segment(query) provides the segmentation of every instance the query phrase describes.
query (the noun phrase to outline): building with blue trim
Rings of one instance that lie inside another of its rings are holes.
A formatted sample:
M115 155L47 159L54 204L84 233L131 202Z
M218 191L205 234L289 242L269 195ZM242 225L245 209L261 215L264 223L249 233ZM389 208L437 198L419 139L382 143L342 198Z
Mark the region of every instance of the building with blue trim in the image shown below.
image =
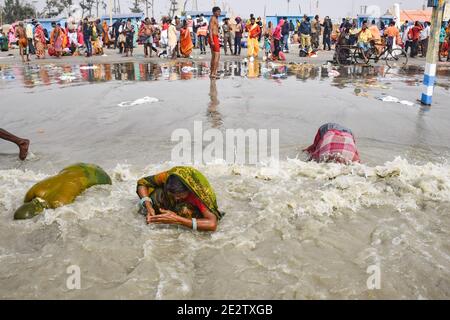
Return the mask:
M119 20L124 21L126 21L130 18L132 23L136 23L145 19L145 14L143 13L126 13L124 14L116 14L112 16L112 23L113 23ZM110 22L110 17L109 15L105 15L100 18L102 22L107 21L108 25Z
M54 23L58 24L58 23L64 28L66 21L67 23L67 18L63 18L40 18L36 19L39 24L45 29L46 29L49 34L52 30L52 23ZM31 23L32 20L30 19L28 19L23 21L26 23Z
M209 21L208 22L208 24L210 20L213 15L212 11L186 11L185 15L181 18L185 19L187 16L191 16L192 19L194 19L199 15L203 14L205 20ZM225 18L227 17L227 12L223 12L222 10L220 17L219 15L219 21L221 21Z
M378 17L376 17L364 14L359 14L357 17L357 24L358 28L361 28L364 20L366 20L370 25L373 20L375 20L378 27L380 27L382 22L384 23L386 27L389 26L389 22L394 21L394 16L392 15L386 14L382 16Z
M272 21L272 25L277 26L280 20L286 18L287 18L288 21L291 22L296 26L297 20L301 22L303 19L304 15L303 14L301 15L270 15L266 16L266 24L267 24ZM312 21L314 17L309 15L308 16L311 20Z

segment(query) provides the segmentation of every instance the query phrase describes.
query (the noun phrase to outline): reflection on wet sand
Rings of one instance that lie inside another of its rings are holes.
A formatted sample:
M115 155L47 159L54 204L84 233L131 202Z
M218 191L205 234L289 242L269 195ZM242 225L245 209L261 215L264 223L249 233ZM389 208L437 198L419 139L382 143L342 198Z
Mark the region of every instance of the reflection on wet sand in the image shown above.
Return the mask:
M27 88L32 88L36 86L63 85L85 83L119 81L143 81L208 79L209 69L207 62L199 63L189 61L187 62L147 63L130 63L66 65L59 66L51 64L45 65L32 65L0 66L0 88L13 86L19 81ZM330 66L326 64L322 66L304 63L300 64L286 64L267 62L226 61L221 66L221 72L223 78L236 77L246 77L250 79L261 78L278 81L292 77L300 81L327 80L334 86L338 88L378 82L388 85L393 81L400 81L410 86L419 86L422 82L423 68L417 67L411 67L403 70L395 69L390 69L385 66L370 67L357 65L339 68L332 67L338 70L339 76L329 76ZM449 90L448 81L439 81L439 78L447 79L450 75L450 68L440 68L437 73L438 77L437 85Z
M221 104L218 98L217 87L217 85L216 80L211 80L210 83L210 92L209 90L210 101L208 105L207 114L208 120L210 121L212 129L213 128L219 128L222 126L223 122L221 113L219 112L217 107Z

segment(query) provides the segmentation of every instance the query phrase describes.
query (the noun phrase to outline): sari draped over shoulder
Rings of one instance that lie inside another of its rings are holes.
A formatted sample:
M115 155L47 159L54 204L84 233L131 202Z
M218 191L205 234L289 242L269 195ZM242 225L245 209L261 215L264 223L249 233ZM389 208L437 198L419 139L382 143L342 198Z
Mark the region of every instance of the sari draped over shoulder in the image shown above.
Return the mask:
M43 29L40 25L36 28L35 33L35 39L36 53L37 57L41 58L45 57L45 48L46 42L45 35L43 31Z
M193 44L189 30L186 28L187 29L182 29L181 33L180 48L181 53L186 57L189 57L192 52L193 46Z
M261 31L259 25L255 23L255 24L250 27L249 26L248 37L248 50L247 54L249 57L254 56L252 57L257 57L259 52L259 44L258 37Z
M151 194L158 189L161 190L161 189L165 190L165 185L169 177L173 175L177 176L194 195L216 216L219 221L222 218L224 214L219 211L216 198L216 194L206 178L202 173L193 167L183 166L178 166L164 172L151 176L145 177L139 180L137 184L138 188L144 186L148 188L149 194Z
M106 21L104 21L102 25L103 31L103 42L105 45L109 45L110 41L109 34L109 29L108 25Z

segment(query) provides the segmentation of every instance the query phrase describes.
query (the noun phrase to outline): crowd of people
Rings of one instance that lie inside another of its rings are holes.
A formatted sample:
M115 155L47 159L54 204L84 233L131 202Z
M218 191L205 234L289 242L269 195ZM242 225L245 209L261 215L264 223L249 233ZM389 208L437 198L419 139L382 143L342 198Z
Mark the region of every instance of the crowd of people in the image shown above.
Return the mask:
M54 22L50 30L45 29L35 18L13 24L6 35L2 29L0 35L0 49L5 50L14 45L19 47L23 61L30 61L30 55L35 55L38 60L50 56L57 58L69 55L75 56L80 55L88 56L104 54L104 48L113 48L125 56L132 56L135 48L139 45L143 45L145 58L155 56L173 59L181 57L190 58L194 49L199 49L201 55L207 54L206 47L211 45L210 21L202 14L195 17L187 16L183 19L179 17L163 17L159 23L153 18L146 18L142 21L136 20L117 20L110 26L107 21L86 18L76 23L72 17L63 25ZM392 21L388 26L382 21L367 21L359 28L356 19L345 18L340 25L334 25L329 16L322 19L317 15L312 19L306 15L295 23L286 17L280 19L277 25L273 25L271 21L265 23L261 17L256 18L252 13L248 19L237 17L232 20L227 17L217 21L218 29L217 34L220 48L227 54L240 56L243 47L247 47L247 55L250 59L258 57L261 50L265 59L278 60L285 60L285 53L289 53L290 44L299 44L300 56L314 56L321 46L323 50L331 50L333 44L357 45L366 50L372 46L379 52L385 44L401 46L413 57L426 55L430 33L430 22L415 22L405 21L398 29ZM439 61L446 57L449 62L450 21L442 24L439 40Z
M414 22L406 21L397 29L395 21L391 21L387 27L381 20L379 26L374 19L370 24L366 21L363 22L362 28L357 27L356 21L352 22L348 19L343 19L339 29L338 45L347 45L352 46L357 45L366 51L372 47L379 53L385 45L389 47L398 46L404 49L412 58L416 57L420 54L421 57L426 57L428 47L428 43L431 36L431 23L428 21L422 22L416 21ZM438 58L441 62L443 57L447 57L447 61L450 61L450 21L443 22L440 29Z

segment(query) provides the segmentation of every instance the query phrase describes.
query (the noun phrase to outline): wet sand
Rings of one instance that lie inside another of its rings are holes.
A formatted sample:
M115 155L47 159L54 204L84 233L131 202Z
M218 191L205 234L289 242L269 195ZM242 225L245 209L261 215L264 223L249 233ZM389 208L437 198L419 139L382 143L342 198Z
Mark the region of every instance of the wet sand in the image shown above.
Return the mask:
M0 90L3 128L32 140L30 159L24 162L17 161L16 146L0 141L0 298L127 298L150 299L258 298L265 299L450 298L449 204L450 198L450 155L449 69L440 68L433 106L427 109L415 103L421 92L422 69L413 67L406 71L356 67L338 69L340 76L330 77L327 69L312 64L292 66L231 62L222 63L223 78L213 83L207 78L208 64L164 61L158 64L141 63L97 64L6 65L1 67ZM182 228L147 226L137 211L135 185L138 178L169 168L172 147L171 133L179 127L192 131L195 120L202 121L204 128L280 129L280 173L267 175L260 167L218 164L199 166L216 190L220 208L227 213L215 234L198 234ZM96 187L83 194L74 204L45 212L42 216L29 221L13 221L12 216L29 186L69 165L80 161L97 163L113 176L113 187ZM304 162L301 150L311 143L319 125L329 121L341 123L354 131L363 164L348 166ZM69 291L65 285L67 277L66 268L71 265L81 266L83 289ZM382 273L381 290L368 290L366 269L372 265L379 265ZM118 104L148 96L158 98L159 102L126 107ZM378 100L388 95L412 102L412 106ZM190 72L181 71L187 66L197 69Z

